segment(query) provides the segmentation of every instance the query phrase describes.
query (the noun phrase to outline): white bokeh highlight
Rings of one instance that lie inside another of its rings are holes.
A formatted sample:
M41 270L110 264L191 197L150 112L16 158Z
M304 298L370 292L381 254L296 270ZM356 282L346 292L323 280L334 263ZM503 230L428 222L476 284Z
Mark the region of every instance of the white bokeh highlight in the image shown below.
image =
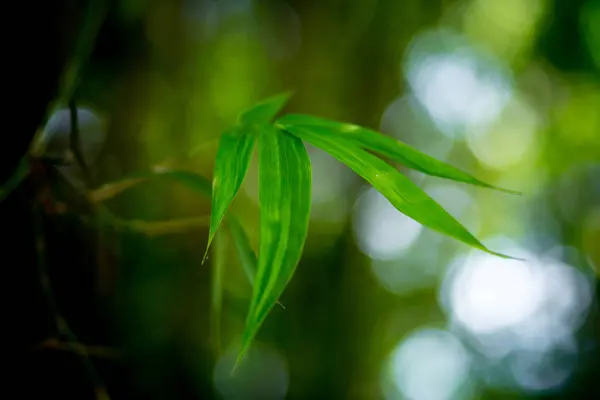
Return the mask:
M391 381L391 387L385 391L386 398L391 399L403 398L407 399L434 400L467 399L471 397L472 389L469 384L470 357L467 351L458 339L449 332L436 329L422 329L411 334L393 350L389 362L387 380Z
M246 354L245 358L233 375L232 371L240 348L235 347L230 349L218 360L213 373L214 385L224 400L245 398L267 399L284 399L287 393L289 382L289 374L286 363L282 356L274 350L266 347L252 346Z
M512 83L508 74L503 71L480 52L470 46L467 40L456 34L448 31L426 32L417 37L411 44L406 55L405 75L412 90L417 98L423 105L443 133L453 137L460 135L465 129L486 126L496 120L512 95Z
M526 260L504 259L480 252L473 252L469 256L457 260L447 273L441 288L442 307L448 315L450 325L466 335L478 353L484 356L488 363L484 369L500 362L506 362L512 374L513 385L528 391L544 391L556 389L565 383L573 373L576 363L565 363L565 358L573 360L577 358L579 350L574 336L585 320L594 295L593 287L588 277L578 270L554 258L538 255L512 245L499 250ZM555 354L561 354L560 360Z
M398 211L383 195L373 188L369 188L358 199L355 207L354 230L358 247L361 251L372 259L385 261L396 259L406 252L418 238L422 230L422 225Z

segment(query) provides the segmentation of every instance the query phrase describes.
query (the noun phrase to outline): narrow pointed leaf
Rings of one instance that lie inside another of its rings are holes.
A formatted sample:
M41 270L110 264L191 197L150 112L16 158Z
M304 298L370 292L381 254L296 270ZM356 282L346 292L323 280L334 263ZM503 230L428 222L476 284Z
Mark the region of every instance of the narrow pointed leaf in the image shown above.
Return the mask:
M521 194L518 192L496 187L480 180L468 173L423 153L400 141L372 130L352 124L335 121L303 114L288 114L276 121L282 125L302 126L307 127L318 126L320 134L333 138L343 137L353 141L361 147L389 158L408 167L430 175L462 182L514 194Z
M344 163L367 181L388 199L393 206L404 214L425 226L463 242L469 245L492 254L507 258L508 257L491 251L482 244L454 218L420 188L389 164L357 146L354 142L339 137L333 138L327 134L327 128L315 126L309 128L296 126L285 126L285 129L307 142L324 150L340 161Z
M242 349L238 357L238 364L267 315L282 293L291 278L300 259L307 233L311 199L311 170L309 157L301 140L286 132L280 131L271 126L263 125L260 131L258 151L259 161L260 241L258 265L249 313L247 317Z
M250 108L242 112L239 117L239 122L247 124L252 124L269 123L274 118L290 99L293 94L292 92L285 92L262 101Z
M216 158L215 167L213 178L211 219L208 242L204 258L205 259L211 243L224 217L227 210L233 201L242 184L247 172L255 142L256 137L253 129L242 127L236 127L224 132L220 140Z
M226 222L236 251L237 257L251 286L253 286L256 274L257 266L257 260L256 255L250 243L248 236L243 227L237 218L231 215L226 218ZM278 300L277 302L281 307L285 308Z
M257 262L256 255L250 244L249 238L237 218L230 216L226 220L236 251L237 257L251 285L253 286L255 277L256 276Z

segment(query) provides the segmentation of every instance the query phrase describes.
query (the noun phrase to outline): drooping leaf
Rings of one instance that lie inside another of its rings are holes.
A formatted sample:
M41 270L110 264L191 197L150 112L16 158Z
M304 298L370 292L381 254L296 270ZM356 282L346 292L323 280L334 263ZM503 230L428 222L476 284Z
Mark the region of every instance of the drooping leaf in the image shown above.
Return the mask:
M257 260L256 255L251 245L247 234L238 219L234 215L229 215L226 219L226 223L229 229L236 251L237 257L251 286L253 286L257 268ZM277 302L281 307L285 308L278 300Z
M293 94L292 92L285 92L262 101L242 112L238 118L239 122L246 124L252 124L269 123L285 105L289 100Z
M216 158L212 189L212 202L211 219L209 237L204 259L205 259L211 243L228 209L242 184L247 172L254 146L256 136L254 130L249 127L241 127L233 128L224 132L220 140Z
M303 114L288 114L279 119L277 123L286 126L319 127L319 134L334 139L338 137L342 137L353 141L361 147L380 154L408 167L430 175L462 182L515 194L519 194L519 192L496 187L480 180L468 173L423 153L400 141L372 130L357 125L335 121Z
M213 344L214 344L216 353L220 353L221 349L220 332L220 324L222 304L223 288L222 281L223 271L227 262L226 235L219 231L215 238L215 244L212 250L213 252L213 256L211 280L211 328Z
M260 212L260 240L258 265L250 308L246 322L242 347L236 365L238 365L268 313L282 293L291 278L300 259L306 238L310 211L311 195L311 173L310 160L302 141L287 132L280 131L269 125L263 125L260 130L259 143L259 190Z
M253 286L255 277L256 276L257 262L256 255L250 244L249 238L237 218L230 215L227 217L226 222L230 232L236 251L237 257L251 285Z
M355 142L339 137L333 137L328 134L328 128L320 126L303 127L287 125L285 129L305 141L324 150L340 161L344 163L362 177L387 198L394 207L404 214L427 227L454 238L478 249L506 258L507 256L490 251L454 218L420 188L389 164L359 147Z

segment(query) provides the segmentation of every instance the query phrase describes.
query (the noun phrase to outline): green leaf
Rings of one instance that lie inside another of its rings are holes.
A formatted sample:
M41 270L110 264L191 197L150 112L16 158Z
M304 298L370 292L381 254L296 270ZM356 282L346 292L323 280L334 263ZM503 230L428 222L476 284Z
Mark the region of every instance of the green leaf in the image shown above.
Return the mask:
M311 173L310 160L302 141L286 132L280 131L271 126L263 125L260 130L259 147L260 242L257 272L253 289L253 294L244 332L243 344L236 363L238 365L268 313L282 293L291 278L300 259L307 234L311 200Z
M425 154L402 142L390 137L369 129L355 125L302 114L287 114L276 122L284 126L319 127L319 134L334 139L338 137L342 137L353 141L361 147L389 158L408 167L430 175L462 182L514 194L521 194L515 191L499 188L479 180L470 174Z
M246 124L252 124L269 123L285 105L289 100L294 92L288 91L264 100L250 108L242 112L238 118L239 122Z
M222 281L223 271L226 264L227 253L226 244L226 236L221 232L215 236L215 244L213 248L213 256L211 280L211 326L212 338L217 354L221 352L220 329L220 324L223 292Z
M253 286L255 277L256 276L257 262L256 255L250 244L249 239L244 229L238 219L230 215L227 218L226 222L230 232L236 251L237 257L251 285Z
M233 241L238 259L251 286L253 286L257 268L257 260L255 252L253 250L246 232L237 218L229 214L226 219L226 223ZM284 308L285 308L278 300L277 304Z
M112 182L103 185L97 189L89 192L88 195L94 202L102 202L118 195L129 189L149 180L160 180L173 181L183 185L192 191L206 197L211 198L212 194L211 182L204 177L194 172L182 170L162 169L154 171L133 174L125 178Z
M216 158L215 167L213 178L211 219L208 243L203 260L204 261L211 243L229 207L233 201L242 184L248 169L255 142L256 136L254 130L247 127L236 127L224 132L220 140Z
M482 244L455 219L421 189L389 164L357 146L355 142L339 137L328 136L328 128L319 126L303 127L287 125L285 129L305 141L324 150L340 161L344 163L367 181L388 199L394 207L404 214L427 227L454 238L476 248L501 257L511 258L491 251Z

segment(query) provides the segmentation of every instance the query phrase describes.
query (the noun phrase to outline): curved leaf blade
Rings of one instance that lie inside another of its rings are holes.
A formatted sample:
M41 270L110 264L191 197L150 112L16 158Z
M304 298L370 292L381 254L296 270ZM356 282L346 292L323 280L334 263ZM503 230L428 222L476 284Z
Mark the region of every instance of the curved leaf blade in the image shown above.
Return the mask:
M341 137L353 141L361 147L380 154L408 167L429 175L493 189L513 194L520 194L519 192L497 187L479 180L470 174L421 152L410 146L393 138L380 133L357 125L335 121L303 114L288 114L277 120L278 124L310 128L315 126L319 127L320 134L333 138Z
M256 135L252 129L243 126L233 128L224 132L220 140L216 158L212 189L211 223L210 223L208 244L203 259L204 262L213 239L224 217L227 210L233 201L242 184L247 172L254 147Z
M247 234L243 227L237 218L231 215L226 218L226 223L230 233L236 251L237 257L251 286L253 286L257 268L257 257L251 245ZM281 307L286 308L278 300L277 302Z
M315 126L309 128L290 125L283 127L301 139L324 150L356 172L387 198L395 208L404 214L425 226L463 242L473 247L504 258L511 258L488 249L435 201L428 196L424 191L389 164L357 146L354 142L339 137L333 138L327 134L327 128Z
M247 109L241 113L238 119L240 123L249 124L269 123L280 111L287 103L293 94L293 92L289 91L271 97L266 99Z
M272 126L263 125L260 130L259 143L259 182L260 220L260 242L257 273L254 282L252 299L245 327L242 349L238 355L237 366L269 312L280 296L294 273L302 252L307 234L311 200L311 169L310 160L302 141L289 133L277 130Z
M237 257L251 286L253 286L257 267L257 260L256 255L250 244L250 241L240 222L235 217L229 216L226 221L236 251Z

